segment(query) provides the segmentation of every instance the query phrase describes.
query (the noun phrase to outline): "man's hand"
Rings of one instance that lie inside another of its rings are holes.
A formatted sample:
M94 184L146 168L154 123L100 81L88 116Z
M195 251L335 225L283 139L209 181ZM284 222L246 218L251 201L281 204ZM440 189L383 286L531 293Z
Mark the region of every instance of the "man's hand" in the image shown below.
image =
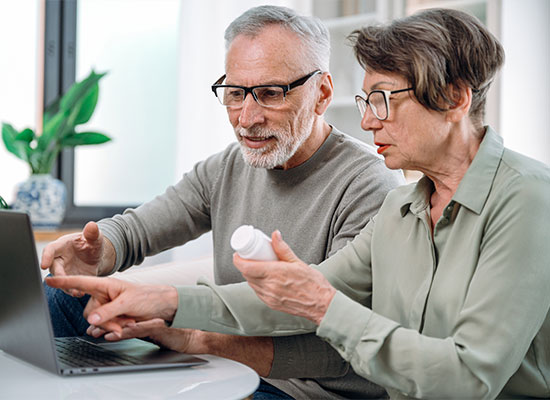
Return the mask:
M207 349L204 347L200 338L201 331L190 329L171 328L167 327L164 320L158 318L150 320L134 323L130 323L123 328L120 336L111 332L106 332L102 329L94 325L90 325L86 333L96 338L104 335L104 338L109 341L118 341L123 339L140 338L148 338L158 345L176 351L191 354L198 354L207 353Z
M134 338L148 338L158 345L176 351L191 354L212 354L231 359L247 365L252 368L262 377L267 377L271 370L274 354L272 337L250 337L236 336L190 329L170 328L166 326L164 321L159 319L135 323L131 323L124 327L120 336L111 332L107 333L101 328L94 326L90 326L86 333L97 338L104 335L106 340L113 341Z
M106 331L113 332L120 337L124 327L131 323L158 318L168 321L172 321L178 306L178 296L177 291L174 287L165 285L138 285L112 278L104 278L80 276L57 276L45 278L46 283L51 287L69 290L75 290L92 295L84 311L84 316L90 324L101 328Z
M201 339L204 332L198 330L190 329L173 328L167 327L164 320L157 318L151 320L129 324L123 328L120 337L112 332L106 332L102 329L93 325L88 328L87 333L92 336L97 337L104 335L104 338L109 341L118 341L123 339L140 338L148 338L156 344L162 347L176 351L189 354L201 354L208 353L208 350Z
M55 276L76 275L87 275L96 276L110 272L114 266L115 260L115 253L112 245L101 233L96 223L90 221L81 233L65 235L53 242L47 245L42 254L41 269L49 269L51 274ZM71 290L67 292L74 296L83 296L82 292Z
M327 310L336 292L335 288L331 286L322 273L310 267L299 259L282 239L280 232L276 230L272 235L272 246L280 261L270 262L246 260L235 253L233 260L235 265L261 300L271 308L305 318L319 325Z

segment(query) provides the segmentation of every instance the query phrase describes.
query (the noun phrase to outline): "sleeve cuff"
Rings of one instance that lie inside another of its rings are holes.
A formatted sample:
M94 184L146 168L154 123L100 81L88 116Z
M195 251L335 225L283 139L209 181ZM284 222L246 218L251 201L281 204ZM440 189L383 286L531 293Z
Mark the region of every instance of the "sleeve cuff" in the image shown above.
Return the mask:
M327 311L316 332L318 336L325 340L337 350L345 360L350 360L354 351L365 331L368 323L372 315L372 311L368 308L350 299L342 293L338 291L331 302Z
M204 328L210 320L210 313L204 310L211 310L212 306L211 296L211 292L210 288L201 286L181 286L176 288L178 292L178 308L170 327L177 328L185 328L204 329Z
M104 275L110 275L118 271L122 264L122 259L120 256L123 252L123 244L119 237L113 232L113 228L109 224L102 221L100 221L97 223L101 233L110 241L114 248L115 252L115 261L113 269Z

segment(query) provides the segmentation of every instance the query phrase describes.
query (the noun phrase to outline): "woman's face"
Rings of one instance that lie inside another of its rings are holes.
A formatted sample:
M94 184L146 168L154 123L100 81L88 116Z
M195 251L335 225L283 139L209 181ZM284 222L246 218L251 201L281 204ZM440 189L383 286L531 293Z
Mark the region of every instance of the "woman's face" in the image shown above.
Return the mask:
M378 153L384 156L387 167L393 169L412 169L424 171L430 170L440 162L448 139L451 126L445 119L445 113L427 109L418 102L414 96L414 91L406 91L390 95L389 107L390 111L388 119L382 121L378 120L368 106L361 123L363 129L373 132L375 144L378 148ZM410 87L409 83L400 75L371 72L366 72L363 84L363 90L367 96L373 90L387 90L391 91L403 89Z

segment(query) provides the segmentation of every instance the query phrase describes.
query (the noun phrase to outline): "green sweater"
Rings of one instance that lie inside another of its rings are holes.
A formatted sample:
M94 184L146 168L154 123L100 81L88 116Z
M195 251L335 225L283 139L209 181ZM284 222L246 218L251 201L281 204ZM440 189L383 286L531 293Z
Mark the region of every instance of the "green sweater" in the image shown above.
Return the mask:
M185 243L212 229L214 254L214 274L216 283L222 285L243 281L242 276L232 263L233 251L230 246L230 237L234 230L242 224L250 224L269 234L278 228L300 258L309 263L319 263L343 247L356 236L378 210L388 192L404 182L402 174L386 168L382 159L372 148L333 129L326 141L308 161L290 170L270 170L250 167L244 161L237 143L232 144L226 150L199 163L175 185L149 203L99 223L101 231L114 245L117 257L115 270L123 270L143 261L144 257ZM354 374L349 366L329 344L312 335L281 337L274 340L274 360L270 378L286 379L269 381L294 397L335 398L336 393L349 397L363 397L380 393L380 389ZM316 378L298 380L289 378Z
M256 335L284 335L314 332L333 346L358 374L385 387L392 397L455 398L550 397L550 168L504 148L500 137L489 127L478 152L431 235L430 227L429 200L434 187L429 179L423 178L417 184L400 187L389 194L378 214L354 241L318 267L338 291L320 325L268 309L246 284L219 287L203 282L203 286L178 288L179 306L173 325L223 332Z

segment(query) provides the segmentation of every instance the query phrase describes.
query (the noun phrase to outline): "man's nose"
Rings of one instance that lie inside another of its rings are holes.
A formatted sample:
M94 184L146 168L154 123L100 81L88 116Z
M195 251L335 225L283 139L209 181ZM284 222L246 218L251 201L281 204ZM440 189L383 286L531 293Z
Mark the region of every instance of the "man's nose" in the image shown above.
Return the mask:
M240 112L239 119L239 124L244 128L249 128L254 125L260 123L264 123L264 108L257 103L253 97L252 93L248 93L245 98Z

